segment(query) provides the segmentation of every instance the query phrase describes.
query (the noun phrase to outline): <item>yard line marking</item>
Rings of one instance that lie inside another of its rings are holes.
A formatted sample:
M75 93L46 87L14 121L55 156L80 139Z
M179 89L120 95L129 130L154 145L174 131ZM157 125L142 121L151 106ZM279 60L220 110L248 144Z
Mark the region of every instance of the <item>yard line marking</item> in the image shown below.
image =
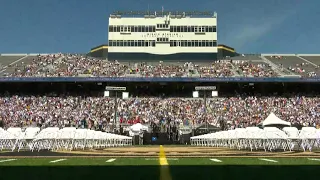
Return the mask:
M217 159L210 159L211 161L218 162L223 162L221 160Z
M261 160L271 162L276 162L274 163L278 162L278 161L270 159L259 158L261 159L258 160Z
M160 180L172 180L171 174L170 173L169 166L168 162L166 158L164 149L162 145L160 145L159 157L160 171Z
M57 163L55 162L65 161L67 159L60 159L56 160L50 161L50 163Z
M105 162L112 162L116 160L117 159L110 159Z
M145 160L160 160L157 158L145 158ZM165 158L168 160L178 160L178 158Z
M7 159L5 160L0 160L0 164L2 162L7 162L16 160L18 159Z
M165 154L164 149L162 145L160 145L159 160L159 162L161 166L168 165L168 164Z
M320 161L320 159L312 158L307 158L310 160L316 161Z

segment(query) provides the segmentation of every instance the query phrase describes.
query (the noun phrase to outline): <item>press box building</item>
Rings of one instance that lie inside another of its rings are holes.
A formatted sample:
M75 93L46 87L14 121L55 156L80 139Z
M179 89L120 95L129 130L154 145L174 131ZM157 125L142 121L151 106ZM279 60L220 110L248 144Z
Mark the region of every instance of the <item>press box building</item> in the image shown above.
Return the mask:
M122 15L110 15L109 19L108 50L108 59L111 60L190 60L212 60L217 59L217 55L218 51L217 46L217 17L216 13L199 15L187 15L191 13L181 12L183 13L159 12L154 12L154 14L146 13L141 17L126 17Z

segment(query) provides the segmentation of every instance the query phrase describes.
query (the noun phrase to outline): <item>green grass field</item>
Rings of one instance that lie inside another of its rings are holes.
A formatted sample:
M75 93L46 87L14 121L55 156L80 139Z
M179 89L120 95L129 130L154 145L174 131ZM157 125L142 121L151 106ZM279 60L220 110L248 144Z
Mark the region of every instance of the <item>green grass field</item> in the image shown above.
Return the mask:
M296 179L298 180L317 179L320 165L320 159L304 158L273 158L269 157L263 158L217 158L166 158L168 165L162 166L159 158L110 158L106 157L80 158L59 158L55 157L47 158L42 158L0 158L0 180L10 179L55 180L61 180L84 179L88 180L97 179L106 179L129 180L137 179L142 180L176 180L181 179L185 180L190 179L195 180L206 179L204 180L219 179L224 179L228 180L233 179L258 180L269 179Z
M149 166L155 166L159 165L159 158L114 158L102 157L81 158L77 157L63 158L52 157L48 158L0 158L0 166ZM247 157L239 158L220 158L216 157L214 158L167 158L169 166L191 166L204 165L208 166L227 165L320 165L320 158L275 158L269 157L245 158Z
M164 147L160 146L158 157L148 158L136 157L138 158L96 157L74 157L70 156L60 157L2 157L0 155L0 180L24 179L37 180L65 180L82 179L91 180L96 179L137 180L176 180L180 179L185 180L203 180L221 179L230 180L230 179L259 180L291 179L298 180L317 179L320 168L320 158L296 158L292 157L288 158L264 157L239 157L235 158L227 157L197 158L176 158L166 157Z

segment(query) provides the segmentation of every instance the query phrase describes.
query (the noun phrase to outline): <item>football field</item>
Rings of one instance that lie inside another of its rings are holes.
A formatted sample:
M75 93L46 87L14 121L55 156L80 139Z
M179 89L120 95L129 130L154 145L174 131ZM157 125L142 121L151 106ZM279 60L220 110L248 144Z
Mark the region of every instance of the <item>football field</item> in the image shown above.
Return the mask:
M158 157L70 157L4 157L0 158L0 179L89 179L91 178L96 179L101 178L122 180L127 179L157 179L161 180L184 179L260 179L308 179L316 175L317 170L320 170L320 158L302 157L297 158L291 157L210 157L204 157L200 158L194 157L181 157L177 158L171 157L166 157L164 149L161 145Z
M36 158L0 158L0 167L7 166L161 166L160 162L165 159L153 157L144 158L138 157L139 158L130 157L132 158L99 157L72 157L68 158L64 157L61 158L57 157L48 157L46 158L40 157ZM225 158L214 157L212 158L165 158L167 162L167 166L204 166L239 165L244 165L248 166L253 165L273 166L288 165L313 165L320 166L320 158L287 158L257 157L255 158L251 157Z

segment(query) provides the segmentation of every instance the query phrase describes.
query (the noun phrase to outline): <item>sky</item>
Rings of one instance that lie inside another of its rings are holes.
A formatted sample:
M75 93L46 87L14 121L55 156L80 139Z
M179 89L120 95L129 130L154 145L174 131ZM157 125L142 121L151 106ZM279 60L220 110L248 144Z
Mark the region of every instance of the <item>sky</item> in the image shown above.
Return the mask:
M161 11L163 5L165 11L216 11L218 14L218 43L227 45L235 48L237 52L244 53L315 53L320 54L320 25L319 21L320 15L320 0L314 0L197 0L195 1L189 0L81 0L0 0L0 53L54 53L58 52L67 53L84 53L89 52L91 48L103 44L107 44L108 36L108 19L110 14L115 11L135 11L148 9L153 10Z

